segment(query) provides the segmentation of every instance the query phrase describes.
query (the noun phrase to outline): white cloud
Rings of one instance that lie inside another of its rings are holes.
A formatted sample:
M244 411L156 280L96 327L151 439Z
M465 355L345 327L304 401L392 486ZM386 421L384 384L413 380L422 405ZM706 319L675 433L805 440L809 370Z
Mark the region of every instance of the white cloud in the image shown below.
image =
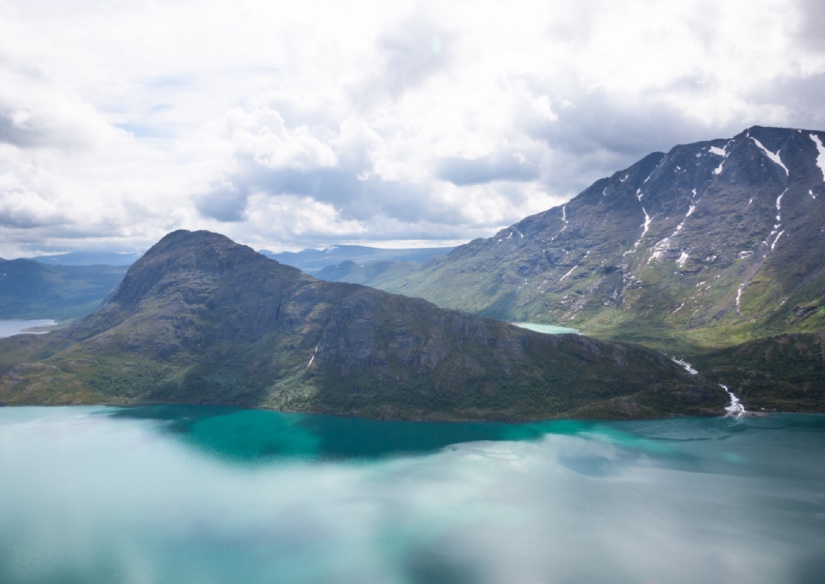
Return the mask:
M522 0L503 3L360 0L346 3L318 0L285 5L249 0L173 0L157 3L33 0L0 0L0 223L3 257L64 244L147 247L167 229L209 228L275 249L347 241L471 239L570 198L596 179L628 165L649 152L695 140L729 136L752 124L818 127L825 123L820 87L825 76L825 47L813 26L825 14L816 2L690 0L685 2L564 0L546 6Z

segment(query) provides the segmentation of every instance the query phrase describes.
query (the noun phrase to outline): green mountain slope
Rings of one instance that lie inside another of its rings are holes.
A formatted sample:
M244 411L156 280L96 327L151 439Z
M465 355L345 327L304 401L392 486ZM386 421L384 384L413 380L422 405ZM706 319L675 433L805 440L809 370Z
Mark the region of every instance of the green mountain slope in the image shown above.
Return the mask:
M58 320L67 320L84 316L100 307L103 299L118 283L126 272L126 266L68 266L46 265L32 260L18 259L14 260L0 260L0 319L52 318Z
M506 319L569 326L603 337L641 342L671 351L695 352L788 332L812 332L825 327L825 132L754 127L731 139L676 146L667 154L655 153L611 177L601 179L566 204L527 218L487 239L473 241L414 270L383 270L376 278L356 270L351 278L390 291L425 298L439 305Z
M693 364L708 377L736 389L736 394L754 411L822 411L825 407L825 333L808 334L789 334L758 340L695 357Z
M132 266L106 306L70 328L39 337L27 335L0 340L0 400L10 403L134 403L157 402L216 403L386 418L429 419L527 419L566 416L632 417L721 413L727 396L716 384L690 374L657 352L627 344L604 342L577 335L543 335L477 316L438 308L429 303L350 284L322 282L213 233L180 231L168 235Z

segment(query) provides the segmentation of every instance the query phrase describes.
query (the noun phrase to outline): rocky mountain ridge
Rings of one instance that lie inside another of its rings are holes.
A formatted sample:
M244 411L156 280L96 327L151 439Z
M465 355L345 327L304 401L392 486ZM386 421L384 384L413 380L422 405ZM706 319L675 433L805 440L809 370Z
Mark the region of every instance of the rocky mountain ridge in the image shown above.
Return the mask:
M442 257L434 258L418 269L384 267L369 273L349 265L331 277L371 285L393 292L422 297L443 306L511 320L565 325L610 338L626 338L664 347L690 351L718 347L787 332L812 332L825 328L825 132L753 127L734 137L674 147L669 153L652 153L630 167L598 181L564 205L527 218L487 239L475 240Z

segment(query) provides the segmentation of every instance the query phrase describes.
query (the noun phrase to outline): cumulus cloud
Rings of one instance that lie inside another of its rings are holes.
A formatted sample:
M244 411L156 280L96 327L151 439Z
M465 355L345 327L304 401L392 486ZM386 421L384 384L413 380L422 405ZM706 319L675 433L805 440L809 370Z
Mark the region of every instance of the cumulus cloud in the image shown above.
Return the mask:
M501 4L417 2L400 7L372 0L354 0L345 7L330 0L275 7L250 0L108 5L82 1L10 0L0 6L0 224L6 242L0 253L4 258L37 246L128 245L145 248L169 229L206 227L273 250L340 242L475 238L567 200L596 180L629 165L650 152L693 141L730 136L753 124L823 128L825 108L820 99L825 77L825 46L818 31L824 12L813 0L687 1L676 4L637 0L617 4L600 0L563 0L544 7L522 0Z

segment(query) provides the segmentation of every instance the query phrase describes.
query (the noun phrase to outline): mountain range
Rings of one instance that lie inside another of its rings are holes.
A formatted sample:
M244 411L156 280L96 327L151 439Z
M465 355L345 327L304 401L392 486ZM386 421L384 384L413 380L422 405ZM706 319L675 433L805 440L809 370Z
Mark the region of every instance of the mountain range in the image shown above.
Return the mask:
M825 132L753 127L734 137L674 147L669 153L652 153L630 167L598 181L566 204L527 218L487 239L479 239L423 261L373 261L359 248L292 255L312 264L321 281L213 233L179 231L167 236L134 264L102 308L79 323L43 337L23 336L0 342L0 399L9 403L172 402L223 403L288 410L413 419L526 419L563 416L632 417L719 412L726 398L719 385L731 387L750 410L823 411L825 400ZM543 335L512 327L502 320L571 326L588 335ZM331 264L342 256L363 260Z
M389 249L355 245L334 245L321 250L313 249L307 249L297 252L284 252L276 253L261 249L260 253L283 264L292 266L312 275L316 275L324 269L347 262L358 265L404 262L422 263L434 256L449 253L453 248L449 247L429 248L411 248Z
M78 323L43 336L23 335L0 340L0 399L11 404L184 402L229 404L287 410L387 418L463 420L480 419L529 419L565 416L626 417L721 413L728 397L721 388L652 350L628 344L600 341L577 335L544 335L484 317L438 308L430 303L352 284L323 282L214 233L178 231L166 236L131 267L104 307Z

